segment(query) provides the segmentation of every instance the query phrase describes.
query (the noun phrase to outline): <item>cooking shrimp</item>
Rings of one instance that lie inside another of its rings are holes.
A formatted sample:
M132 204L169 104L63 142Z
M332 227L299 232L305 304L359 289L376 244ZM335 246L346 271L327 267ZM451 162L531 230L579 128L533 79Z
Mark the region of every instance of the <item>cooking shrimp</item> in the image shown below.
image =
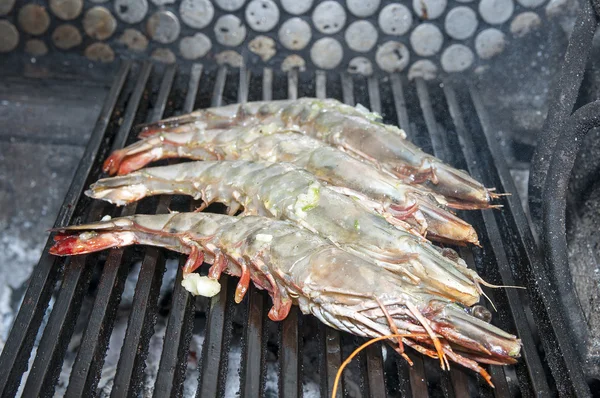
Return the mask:
M358 202L323 185L311 174L289 163L252 162L247 161L205 161L144 169L124 176L102 179L92 185L86 194L91 197L105 200L118 205L124 205L147 196L162 194L179 194L190 195L203 200L205 206L216 201L229 205L229 213L233 215L243 206L245 215L262 215L289 220L328 239L348 251L376 262L385 268L397 272L413 284L420 286L425 290L471 306L478 301L481 293L480 283L485 283L473 270L443 255L428 241L405 231L387 222L385 218L369 210Z
M472 243L478 245L477 234L472 226L445 209L445 199L429 190L418 186L406 184L378 169L316 139L293 131L278 133L279 129L273 125L246 126L224 130L204 130L192 122L144 139L112 153L105 163L104 170L110 174L122 175L138 169L153 161L162 159L182 157L197 160L237 160L278 161L289 162L303 168L342 193L356 197L364 204L384 215L392 223L397 219L406 221L430 239L458 244Z
M160 131L168 131L174 127L192 123L203 129L220 128L228 128L239 125L266 124L275 123L281 127L294 129L346 151L352 155L367 161L409 183L422 184L447 197L450 206L459 209L477 209L495 207L490 202L499 195L475 180L467 173L449 166L436 157L425 153L419 148L407 140L404 131L394 126L381 123L379 115L371 113L362 106L352 107L331 99L302 98L297 100L288 100L265 102L255 102L231 105L219 108L209 108L147 125L143 129L141 136L148 137Z
M162 247L189 255L184 267L184 286L193 293L211 296L219 292L203 279L218 280L223 272L240 277L235 293L235 300L238 304L243 298L251 280L258 288L267 290L274 302L268 316L275 321L285 319L293 303L298 305L303 313L314 315L323 323L339 330L370 338L402 333L405 337L390 340L398 353L411 362L403 351L406 344L421 353L439 359L442 369L449 369L449 360L476 371L491 385L491 377L480 364L513 364L519 356L521 343L519 339L469 314L469 310L441 297L428 293L419 286L408 283L397 275L340 249L326 240L286 222L255 216L239 218L222 215L202 213L176 213L163 215L138 215L103 221L91 224L61 228L49 253L56 255L72 255L94 252L113 247L142 244ZM193 273L204 261L211 263L208 279Z

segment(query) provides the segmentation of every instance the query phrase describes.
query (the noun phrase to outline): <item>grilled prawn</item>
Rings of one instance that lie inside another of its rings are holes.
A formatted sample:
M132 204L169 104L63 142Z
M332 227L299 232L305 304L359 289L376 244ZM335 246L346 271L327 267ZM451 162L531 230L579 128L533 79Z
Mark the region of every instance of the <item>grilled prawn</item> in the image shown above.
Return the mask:
M395 271L425 291L444 296L467 305L472 305L478 301L481 293L480 283L484 283L480 277L461 263L440 254L439 249L426 240L402 230L387 222L385 218L369 210L356 201L321 185L313 175L288 163L253 162L247 161L205 161L144 169L124 176L102 179L90 187L86 194L91 197L105 200L118 205L123 205L151 195L164 194L179 194L190 195L203 200L205 205L215 202L225 203L230 209L229 213L233 215L243 206L246 215L260 215L289 220L330 240L351 253L363 256L387 269Z
M55 243L50 252L56 255L73 255L136 244L143 244L163 247L190 255L184 267L184 280L190 290L205 290L202 286L188 286L202 278L192 272L205 261L212 264L208 274L211 279L218 279L222 272L241 277L235 292L235 301L239 303L243 299L251 280L258 288L267 290L274 302L268 316L274 321L286 318L292 304L298 305L303 313L312 314L324 323L339 330L366 337L378 337L396 333L412 335L393 342L397 351L410 361L403 351L404 343L421 353L440 360L442 368L448 369L450 360L480 373L491 385L491 378L479 363L500 364L515 363L520 351L520 340L513 336L469 314L469 310L441 297L433 296L417 286L407 283L396 275L340 249L328 241L286 222L253 216L238 218L222 215L202 213L176 213L164 215L139 215L114 219L91 224L61 228L63 232L55 237Z
M431 239L461 244L468 243L478 244L477 234L470 225L443 208L444 198L427 189L403 183L386 173L314 138L292 131L277 133L279 129L272 125L239 127L226 130L205 130L192 123L145 138L125 148L116 151L105 161L105 171L111 174L126 174L156 160L181 157L197 160L254 160L289 162L303 168L321 180L336 187L341 192L360 198L361 202L386 216L392 222L396 219L404 220Z
M421 184L448 198L449 205L458 209L476 209L493 207L489 202L498 195L486 188L463 171L457 170L431 155L425 153L406 139L404 131L394 126L381 123L377 114L370 113L363 107L352 107L331 99L302 98L297 100L288 100L265 102L254 102L200 110L187 115L175 117L147 125L143 129L141 136L148 137L160 131L168 131L174 127L192 123L202 129L227 128L238 125L266 124L274 123L282 128L294 129L342 149L355 156L372 163L407 182Z

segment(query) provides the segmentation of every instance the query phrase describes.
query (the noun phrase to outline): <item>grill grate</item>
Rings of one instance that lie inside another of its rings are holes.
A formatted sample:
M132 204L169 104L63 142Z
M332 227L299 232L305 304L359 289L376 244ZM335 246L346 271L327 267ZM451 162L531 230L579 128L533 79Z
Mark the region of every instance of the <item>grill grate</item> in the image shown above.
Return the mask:
M168 212L171 206L193 209L195 202L162 196L157 200L150 198L118 210L106 203L88 200L81 192L101 175L100 165L110 151L136 139L130 131L135 124L190 111L195 107L217 106L231 102L293 98L301 96L336 97L351 105L359 102L382 114L387 122L398 123L419 146L448 162L469 171L476 178L505 192L516 192L475 87L456 80L433 84L420 80L410 84L397 74L382 78L353 78L346 74L289 72L286 77L267 69L259 76L222 67L214 72L196 64L190 72L178 72L174 66L155 71L150 64L138 65L125 62L119 71L55 225L59 226L98 219L102 214L127 215L142 211ZM469 212L461 215L478 229L483 248L461 248L461 256L491 283L526 286L527 290L486 290L498 308L493 322L523 339L523 359L513 367L489 367L496 390L490 389L482 380L456 364L450 372L441 372L436 361L409 352L415 366L411 367L381 345L373 345L358 356L341 379L345 394L379 397L394 396L475 396L590 395L575 355L553 289L536 254L536 248L517 194L503 199L504 211ZM341 361L364 340L333 330L300 313L295 306L286 320L278 323L278 341L269 337L274 324L265 317L271 303L267 295L252 287L239 307L233 304L234 279L223 276L221 293L212 299L191 299L181 285L181 266L176 275L157 377L153 385L155 397L181 396L197 317L205 317L204 341L200 355L196 397L225 396L226 385L238 385L242 397L262 396L266 391L267 357L277 353L279 397L301 397L306 377L315 377L322 396L328 396ZM70 397L95 395L125 282L138 248L110 249L106 258L101 254L64 259L47 255L50 239L36 268L0 360L0 388L3 396L14 396L23 382L23 396L53 396L78 316L88 320L70 375L66 395ZM159 293L166 265L163 249L145 248L111 395L115 397L141 395L150 341L157 321ZM239 337L241 349L240 371L236 381L231 380L229 350ZM309 344L317 338L317 359L310 359ZM48 304L59 278L61 282L51 309ZM85 297L93 301L92 309L80 311ZM90 284L95 268L100 275L94 290ZM41 337L34 356L32 350L40 328ZM24 377L31 356L33 360L28 377ZM42 325L44 313L49 312L48 320ZM241 334L234 329L243 327Z

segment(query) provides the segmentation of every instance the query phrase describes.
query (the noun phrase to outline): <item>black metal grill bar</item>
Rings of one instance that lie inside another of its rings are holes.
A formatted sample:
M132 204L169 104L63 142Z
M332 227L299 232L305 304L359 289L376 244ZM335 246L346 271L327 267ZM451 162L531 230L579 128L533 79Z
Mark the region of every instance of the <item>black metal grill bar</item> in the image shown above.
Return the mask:
M409 366L409 370L410 390L413 397L428 397L429 395L426 376L425 377L424 360L419 355L409 354L409 356L413 363L413 366ZM404 359L398 357L397 361L401 362L401 366L408 366L408 364L405 364Z
M223 350L226 319L225 321L227 299L229 286L229 276L223 275L220 280L221 288L220 293L211 299L208 311L208 317L206 329L206 335L202 349L202 360L199 379L199 385L196 393L196 397L215 397L220 396L221 388L223 386L221 374L223 373L224 363L226 355L223 355Z
M456 366L453 366L450 371L450 375L454 396L458 398L470 396L469 395L468 378L466 374L464 369L460 369Z
M239 71L238 99L238 103L245 103L248 101L249 81L251 76L251 72L245 68L243 64Z
M547 270L543 265L536 252L534 239L518 195L511 196L503 199L509 211L503 213L510 229L518 232L512 240L517 247L520 258L528 260L523 263L518 273L529 276L524 279L530 296L530 303L533 309L532 315L536 322L549 363L559 391L566 394L575 393L579 396L589 396L589 391L573 341L572 332L565 321L565 315L561 311L560 298L556 295ZM471 87L470 92L475 110L481 123L481 129L485 138L492 159L496 167L496 179L507 192L517 192L514 182L509 172L505 159L500 156L502 152L499 144L493 134L489 117L483 106L478 91Z
M326 94L326 87L327 77L325 72L323 71L317 71L315 74L315 94L316 98L323 99L325 99L327 95Z
M447 155L448 142L445 134L441 134L440 129L436 120L429 93L426 82L421 78L416 78L415 83L420 106L426 126L431 142L433 150L435 156L439 157L445 161L450 161L451 157Z
M322 362L320 375L321 379L321 395L324 397L328 397L332 392L336 374L342 362L341 339L340 332L324 325L319 325L320 329L322 344L322 348L321 356L326 357L321 359ZM344 378L342 377L340 381L339 392L336 398L343 396L344 386Z
M215 84L213 94L211 101L211 107L217 107L222 105L223 93L225 85L227 74L227 67L221 66L218 70Z
M208 311L208 317L206 335L202 349L202 362L199 379L199 385L196 393L196 397L203 397L207 396L214 397L221 396L223 384L222 379L223 370L226 366L226 355L223 354L223 349L225 333L227 299L229 287L229 276L223 275L220 280L221 288L220 293L211 299Z
M245 327L245 350L242 365L242 380L241 397L255 397L262 396L263 390L262 386L263 379L264 350L266 347L264 322L265 302L264 297L255 286L252 286L247 293L249 296L247 307L248 318Z
M65 261L52 256L47 252L53 243L53 234L51 234L42 253L40 261L33 271L29 285L7 341L0 357L0 389L3 396L11 396L15 394L18 388L22 374L27 368L32 347L50 298L51 293L58 279L60 266ZM120 67L110 91L110 100L106 101L102 109L97 123L68 191L54 226L58 227L70 223L76 210L78 202L92 167L96 159L119 95L124 86L131 64L125 61Z
M183 107L183 113L190 112L194 110L195 103L199 88L199 82L201 78L203 70L203 64L193 64L190 74L190 79L188 89Z
M194 306L189 294L181 284L183 277L183 266L185 262L185 255L180 260L174 287L169 317L164 338L163 348L153 395L157 398L181 395L187 362L187 355L192 334ZM182 111L186 114L193 111L199 84L203 68L201 64L194 64L191 70L186 97Z
M354 87L352 78L346 73L341 73L342 90L343 102L347 104L355 104L354 95Z
M288 99L293 100L297 99L298 97L298 71L295 69L288 72L287 77L288 91Z
M148 344L156 319L155 315L159 290L165 265L161 250L157 248L151 247L146 249L146 253L142 262L133 299L132 308L124 340L122 352L117 365L117 369L111 394L112 398L136 395L141 385L145 361L148 351ZM166 69L161 83L156 102L148 121L157 121L162 118L175 76L175 67L171 66ZM167 213L170 202L170 196L161 196L156 213L161 214Z
M224 352L225 338L225 325L229 322L226 311L228 292L231 278L224 274L220 280L221 288L221 292L210 300L210 304L207 318L206 335L202 349L202 354L198 388L196 394L197 397L216 397L221 395L224 388L224 377L227 367L227 356ZM227 67L223 66L219 68L211 101L211 106L221 106L227 75Z
M300 375L300 360L298 328L299 316L297 307L293 306L287 318L281 322L281 344L279 354L279 358L280 362L279 367L280 372L279 377L279 396L286 398L300 397L302 389L302 381Z
M417 78L416 81L417 94L425 122L434 150L434 155L447 162L451 163L453 157L448 152L449 145L446 131L445 135L440 131L442 127L437 122L433 108L427 84L423 79ZM508 386L506 384L506 378L503 371L493 367L490 371L493 381L496 386L496 394L499 396L509 396ZM453 387L456 386L460 391L454 391L454 395L461 396L458 392L467 390L467 386L457 384L457 381L453 381ZM493 302L495 298L493 294L490 290L487 294ZM470 262L469 266L474 269L474 264ZM444 374L445 378L449 375Z
M247 306L247 321L245 325L245 329L243 349L244 349L241 369L242 381L241 394L242 398L262 396L263 390L263 372L265 357L266 342L264 325L265 321L264 312L265 308L264 295L260 293L256 287L251 285L247 294L249 295ZM265 68L262 78L262 96L265 101L272 97L272 70Z
M272 99L272 94L273 88L272 90L273 82L273 70L270 68L265 68L263 71L262 87L263 91L262 96L263 94L263 101L271 101Z
M410 357L413 362L413 366L410 366L408 371L409 375L411 392L416 397L428 397L428 392L426 378L424 368L424 360L422 356L418 355L410 355ZM399 76L394 74L392 77L392 85L395 109L400 109L403 111L397 111L397 121L403 129L404 127L410 125L410 121L406 105L403 87ZM408 366L402 358L397 358L397 366L401 369ZM401 115L403 115L404 120L400 119ZM403 374L406 372L400 372Z
M301 395L302 387L302 383L300 373L300 363L301 359L299 345L299 316L297 307L293 306L287 318L281 321L280 330L280 341L281 345L279 353L279 396L285 398L293 398ZM287 74L288 90L288 99L298 99L298 70L292 70Z
M379 87L379 79L375 76L370 76L367 81L368 92L369 96L370 106L371 111L381 114L381 99Z
M397 121L400 127L410 136L411 132L408 113L405 99L404 94L403 86L401 78L398 74L392 74L390 77L392 85L392 91L394 99L394 103L397 117Z

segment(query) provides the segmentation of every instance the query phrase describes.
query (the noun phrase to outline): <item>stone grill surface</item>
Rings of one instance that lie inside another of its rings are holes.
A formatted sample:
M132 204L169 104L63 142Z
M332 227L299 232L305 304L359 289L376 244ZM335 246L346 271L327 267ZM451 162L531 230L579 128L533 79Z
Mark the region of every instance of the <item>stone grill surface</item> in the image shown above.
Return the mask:
M457 79L431 84L420 78L411 83L395 73L381 78L355 78L344 73L280 73L266 67L260 74L222 66L215 70L195 64L189 70L122 63L58 217L56 227L96 220L102 216L189 210L198 204L177 196L149 198L121 209L85 197L81 192L101 175L101 164L110 151L135 141L134 125L206 107L238 102L311 96L337 98L349 104L360 103L383 115L385 121L400 125L417 145L456 166L468 170L476 179L514 195L502 199L503 211L470 212L461 215L480 232L482 248L460 248L460 255L490 283L525 286L527 290L501 289L485 291L498 308L492 321L500 327L519 336L523 342L523 356L515 366L489 368L495 387L494 391L471 372L456 365L448 372L442 372L437 361L409 352L415 364L412 368L385 346L375 344L361 354L345 372L341 384L347 396L434 396L457 397L470 396L589 395L589 391L550 283L542 267L521 204L476 88ZM222 292L212 299L193 298L180 286L183 257L175 257L162 249L136 247L65 259L48 255L51 236L33 275L0 360L0 390L2 395L42 396L63 395L71 397L98 394L102 396L232 396L329 396L339 363L364 340L332 330L294 308L287 319L277 324L267 319L270 297L252 287L241 304L233 304L234 278L222 277ZM115 321L126 313L127 329Z
M459 72L486 65L506 48L535 30L547 30L556 22L553 18L563 13L569 4L566 0L417 0L402 2L371 0L326 1L300 0L181 0L51 0L47 2L3 0L0 5L0 53L16 52L39 58L49 53L64 60L68 54L84 55L89 60L101 63L110 63L120 58L153 59L167 63L184 62L203 58L236 67L243 61L261 68L265 66L286 70L296 67L309 69L341 69L364 75L380 72L404 72L414 76L433 78L439 74Z

